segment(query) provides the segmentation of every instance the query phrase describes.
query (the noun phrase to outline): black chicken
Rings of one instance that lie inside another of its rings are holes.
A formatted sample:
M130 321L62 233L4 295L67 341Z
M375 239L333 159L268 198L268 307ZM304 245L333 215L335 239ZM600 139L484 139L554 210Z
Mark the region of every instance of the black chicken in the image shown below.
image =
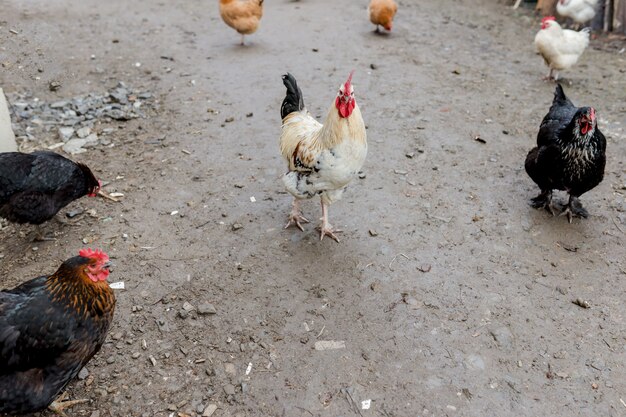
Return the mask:
M28 223L38 225L52 218L62 208L71 202L85 195L96 196L101 184L86 165L74 162L56 153L45 151L40 151L29 154L16 152L0 153L0 216L12 222L21 223Z
M541 123L537 139L537 146L530 151L526 159L525 168L528 174L541 189L541 193L530 201L534 208L545 208L554 215L555 207L552 202L552 190L566 190L569 194L569 202L561 208L571 224L572 216L588 218L588 212L582 206L578 197L597 186L603 179L605 164L606 139L597 127L596 110L591 107L577 108L565 95L561 86L557 84L552 105Z

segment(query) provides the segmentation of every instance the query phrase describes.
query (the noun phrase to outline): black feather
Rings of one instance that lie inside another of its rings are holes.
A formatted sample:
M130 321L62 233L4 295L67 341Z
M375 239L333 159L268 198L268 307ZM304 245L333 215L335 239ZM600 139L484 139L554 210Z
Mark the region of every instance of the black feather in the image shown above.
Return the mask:
M300 89L297 84L296 79L289 73L282 76L283 83L287 90L286 95L283 101L281 108L281 118L283 119L289 114L293 112L302 111L305 107L302 93Z

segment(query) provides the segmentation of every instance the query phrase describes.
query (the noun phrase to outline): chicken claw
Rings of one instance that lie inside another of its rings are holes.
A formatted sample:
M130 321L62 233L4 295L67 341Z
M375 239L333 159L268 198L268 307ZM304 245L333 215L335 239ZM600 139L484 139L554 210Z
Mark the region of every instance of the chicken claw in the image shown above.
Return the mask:
M555 207L552 202L552 191L542 191L538 196L530 200L530 205L534 208L539 209L544 208L550 213L554 216L555 214Z
M565 207L561 215L566 215L571 225L573 217L586 218L588 217L588 211L585 209L577 198L571 195L569 201Z
M49 410L62 417L68 417L63 410L67 408L71 407L75 405L89 402L89 400L87 399L74 400L64 401L67 396L67 392L65 392L47 407Z
M299 201L296 199L294 199L291 213L290 213L288 222L283 229L289 228L292 224L302 231L305 231L301 223L309 223L309 220L302 216L301 211L299 205Z
M323 221L321 226L319 227L320 231L320 241L322 241L324 237L324 236L328 236L334 240L338 243L340 242L339 238L335 235L335 233L339 233L343 231L339 229L335 229L329 224L331 223L325 222Z

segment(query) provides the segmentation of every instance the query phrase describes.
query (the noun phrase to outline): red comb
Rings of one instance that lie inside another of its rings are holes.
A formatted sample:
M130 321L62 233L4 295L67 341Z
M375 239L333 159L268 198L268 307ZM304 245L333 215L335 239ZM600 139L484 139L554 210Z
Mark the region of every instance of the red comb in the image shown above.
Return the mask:
M88 258L92 258L105 262L109 261L109 256L104 252L100 249L96 249L94 250L90 248L84 248L79 251L79 256Z
M348 92L351 85L352 76L353 76L355 70L352 70L350 73L348 78L345 84L346 91Z
M542 17L541 23L544 23L548 21L552 21L556 20L554 16L547 16L543 18Z

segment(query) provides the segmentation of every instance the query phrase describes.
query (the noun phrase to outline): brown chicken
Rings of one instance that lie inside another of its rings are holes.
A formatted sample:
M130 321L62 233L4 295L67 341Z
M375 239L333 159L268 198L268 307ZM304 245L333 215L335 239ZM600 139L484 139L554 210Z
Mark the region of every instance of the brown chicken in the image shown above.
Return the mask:
M287 90L286 95L281 107L282 129L280 140L281 153L288 163L288 171L282 178L287 191L294 196L293 208L286 226L294 225L303 230L301 223L309 221L302 216L298 201L320 195L322 210L320 241L326 235L338 242L337 232L328 221L328 206L340 199L345 188L361 169L367 154L367 145L365 125L354 95L351 73L345 83L341 85L327 115L323 125L313 118L305 108L302 93L294 77L289 73L283 76L283 82Z
M370 20L376 27L376 32L379 32L379 26L383 26L388 31L392 31L393 21L394 17L397 11L397 3L393 0L371 0L368 8Z
M33 279L10 290L0 291L0 413L29 413L48 408L63 416L63 409L86 400L64 401L57 399L67 385L99 350L104 342L114 314L115 297L106 280L109 274L109 256L100 250L82 249L78 256L65 260L54 274Z
M263 13L263 0L220 0L220 15L226 24L241 34L241 45L244 45L244 36L256 32Z

